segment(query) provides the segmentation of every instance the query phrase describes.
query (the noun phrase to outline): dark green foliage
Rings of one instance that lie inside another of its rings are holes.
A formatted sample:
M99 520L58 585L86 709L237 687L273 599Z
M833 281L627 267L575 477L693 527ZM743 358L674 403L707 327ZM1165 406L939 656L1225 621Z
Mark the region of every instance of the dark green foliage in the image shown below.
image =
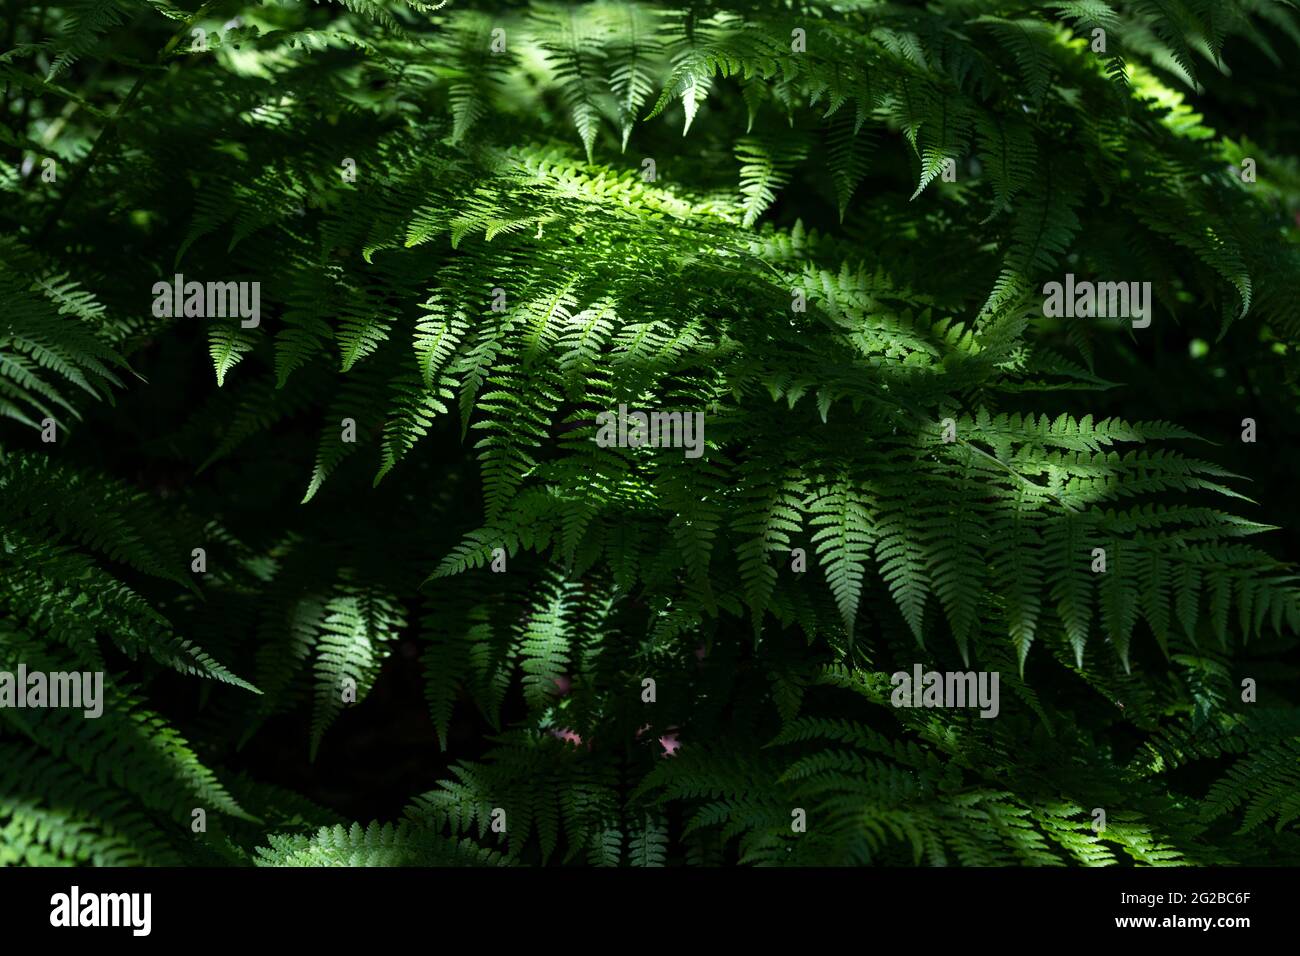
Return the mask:
M1300 703L1295 694L1300 585L1285 555L1300 517L1268 470L1293 456L1272 424L1295 410L1300 167L1265 130L1214 129L1191 107L1201 97L1232 122L1236 98L1300 54L1295 11L1263 0L742 4L317 2L81 1L4 7L0 194L0 668L105 671L105 713L0 708L0 861L30 863L315 865L1224 864L1300 862ZM401 816L353 823L249 759L271 740L317 760L355 707L378 707L387 668L406 654L431 726ZM1043 317L1042 285L1065 276L1152 283L1152 326ZM1000 714L893 707L889 675L912 667L999 672ZM200 281L261 282L261 320L155 316L151 288L178 273ZM619 407L704 413L703 452L597 444L597 413ZM1260 419L1260 444L1237 444L1246 417ZM1228 60L1259 60L1227 89Z

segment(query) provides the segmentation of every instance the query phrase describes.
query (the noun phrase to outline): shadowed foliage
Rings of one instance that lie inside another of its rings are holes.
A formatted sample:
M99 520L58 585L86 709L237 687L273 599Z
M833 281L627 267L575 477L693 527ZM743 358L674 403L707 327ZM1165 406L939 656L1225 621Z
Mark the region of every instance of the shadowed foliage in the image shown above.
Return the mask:
M1268 0L632 3L67 1L0 5L0 302L0 670L104 671L104 716L0 706L0 862L36 864L359 865L1127 865L1300 863L1300 705L1295 688L1300 601L1287 427L1295 408L1300 178L1287 64L1300 55L1296 11ZM1065 277L1151 284L1151 323L1044 316L1043 284ZM895 706L890 674L923 670L998 672L998 714ZM704 415L703 450L597 443L598 414L619 408ZM159 316L154 284L259 282L259 316Z

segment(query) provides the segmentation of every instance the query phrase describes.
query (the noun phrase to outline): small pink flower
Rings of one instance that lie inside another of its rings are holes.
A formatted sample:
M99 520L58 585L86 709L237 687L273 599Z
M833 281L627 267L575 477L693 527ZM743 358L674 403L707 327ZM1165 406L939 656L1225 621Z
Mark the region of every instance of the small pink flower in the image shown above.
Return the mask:
M551 729L551 735L567 743L571 743L575 745L581 745L583 742L582 737L574 731L568 728L563 728L559 729Z
M664 749L663 757L675 756L677 751L681 746L679 741L677 732L671 732L659 738L659 743Z

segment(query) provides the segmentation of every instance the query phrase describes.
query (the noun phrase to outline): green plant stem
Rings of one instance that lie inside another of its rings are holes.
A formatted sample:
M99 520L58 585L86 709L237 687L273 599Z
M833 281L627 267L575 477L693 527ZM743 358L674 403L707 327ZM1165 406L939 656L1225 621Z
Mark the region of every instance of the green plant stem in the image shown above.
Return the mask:
M74 171L69 184L46 219L38 235L44 239L59 220L71 199L78 191L95 162L114 135L121 119L131 108L151 76L151 72L145 72L139 76L120 105L100 132L88 153ZM158 53L155 62L160 66L193 24L204 16L215 0L208 0L188 18Z

